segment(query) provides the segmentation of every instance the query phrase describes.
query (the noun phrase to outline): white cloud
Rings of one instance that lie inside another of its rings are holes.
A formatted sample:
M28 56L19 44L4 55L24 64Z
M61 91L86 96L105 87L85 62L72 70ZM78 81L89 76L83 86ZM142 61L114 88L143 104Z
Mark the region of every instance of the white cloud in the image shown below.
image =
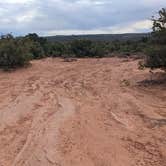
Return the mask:
M1 18L3 19L0 19L0 24L3 25L1 24L6 24L10 23L10 19L5 18Z
M24 13L21 15L19 15L15 18L18 23L26 23L30 22L35 18L38 16L39 16L39 14L37 10L32 10L28 11Z
M164 0L140 0L143 2L141 3L148 4L152 4L155 5L153 4L163 3L166 1Z
M139 30L144 29L150 29L152 26L152 21L150 20L142 20L144 21L139 21L133 24L131 27L135 29L141 29Z
M111 33L133 33L146 31L150 31L150 30L152 26L152 22L149 20L141 20L143 21L139 21L125 25L123 26L124 25L115 26L110 28Z
M135 33L144 32L144 31L148 32L152 26L152 22L149 20L144 20L140 21L132 23L125 25L121 25L110 27L104 27L96 29L84 30L76 30L78 29L72 30L54 30L42 32L40 33L45 36L62 35L71 35L76 34L74 35L85 34L110 34L108 33L114 34L131 33Z
M100 5L111 4L112 2L113 1L101 0L79 0L75 2L77 3L75 4L82 5Z
M72 29L74 30L53 30L49 31L41 32L41 35L46 36L61 35L72 35L87 34L98 34L105 33L105 31L99 29L85 30L80 30L74 29L76 30Z
M137 1L129 0L121 1L123 0L5 0L0 2L0 32L5 32L11 31L14 33L19 34L19 33L23 34L31 32L34 32L46 35L63 34L82 34L115 33L140 32L151 31L151 23L148 19L153 15L162 7L166 7L166 0L141 0Z
M36 0L5 0L5 3L12 4L20 4L31 3L35 1Z

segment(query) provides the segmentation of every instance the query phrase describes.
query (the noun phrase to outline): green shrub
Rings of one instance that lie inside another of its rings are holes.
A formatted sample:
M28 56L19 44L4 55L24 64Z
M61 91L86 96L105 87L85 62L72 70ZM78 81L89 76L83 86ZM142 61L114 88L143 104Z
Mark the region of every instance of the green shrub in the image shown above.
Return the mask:
M102 57L104 54L104 50L100 44L100 43L89 41L91 40L75 40L71 42L70 48L72 53L77 57L83 58L84 57Z
M164 46L159 45L155 46L152 46L146 49L146 56L147 54L145 61L145 66L148 67L153 68L151 69L158 68L166 68L166 45Z
M145 66L153 69L155 68L159 68L166 69L166 9L161 9L158 13L159 16L156 18L153 17L152 22L153 20L153 31L151 36L150 45L146 50L146 56L147 54L145 61Z
M78 57L86 57L90 56L90 50L92 43L91 41L87 40L75 40L71 42L71 52L77 56Z
M19 40L17 40L12 37L8 38L9 37L5 38L3 37L0 41L0 68L2 68L6 70L11 69L9 68L14 68L23 66L28 64L31 57L30 52L29 54L28 50L25 45L20 44Z
M64 44L59 42L55 42L53 43L49 43L48 48L48 50L47 55L53 57L61 57L64 53L65 55L66 48Z
M40 59L45 57L46 56L45 53L47 48L46 47L47 42L45 38L39 37L37 34L33 33L31 34L29 34L24 37L21 38L20 42L25 44L28 49L29 53L32 54L32 59Z
M45 53L43 48L40 44L39 42L29 41L28 43L27 41L27 46L29 50L29 52L32 56L33 59L40 59L45 57Z

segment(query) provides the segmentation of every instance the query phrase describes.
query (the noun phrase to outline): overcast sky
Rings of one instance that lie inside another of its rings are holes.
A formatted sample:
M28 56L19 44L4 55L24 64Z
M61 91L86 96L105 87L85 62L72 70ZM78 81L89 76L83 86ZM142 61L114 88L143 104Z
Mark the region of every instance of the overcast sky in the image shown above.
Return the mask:
M166 6L166 0L0 0L0 31L2 34L11 32L15 35L22 35L34 32L40 35L60 35L83 34L113 33L123 33L142 32L146 32L151 31L151 21L149 21L152 15L154 15L161 8Z

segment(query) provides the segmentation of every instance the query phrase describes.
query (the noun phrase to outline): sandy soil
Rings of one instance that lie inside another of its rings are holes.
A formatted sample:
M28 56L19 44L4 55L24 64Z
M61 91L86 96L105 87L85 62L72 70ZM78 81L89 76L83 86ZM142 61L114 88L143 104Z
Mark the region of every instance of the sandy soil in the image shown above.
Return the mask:
M151 78L148 70L141 71L137 69L138 60L130 60L114 58L102 59L85 59L74 62L64 62L60 59L48 59L33 61L32 66L26 69L20 69L16 71L8 73L0 72L0 166L166 166L166 84L161 81L150 84L145 80ZM158 70L153 79L159 79L160 73Z

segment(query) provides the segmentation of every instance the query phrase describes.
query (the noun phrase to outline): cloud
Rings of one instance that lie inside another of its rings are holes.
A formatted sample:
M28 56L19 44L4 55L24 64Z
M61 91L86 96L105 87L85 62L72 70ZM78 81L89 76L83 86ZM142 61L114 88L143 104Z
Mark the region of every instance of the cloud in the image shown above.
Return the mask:
M32 11L28 11L22 14L23 15L18 15L15 19L17 22L18 23L22 24L23 22L23 24L29 22L31 22L34 18L38 16L38 14L36 10L30 10Z
M0 32L6 33L8 32L12 32L17 35L32 32L38 33L42 35L61 34L73 34L77 33L81 34L92 33L114 33L137 32L143 32L151 30L151 24L148 20L153 15L161 8L166 6L166 0L141 0L137 1L129 0L124 1L118 0L7 0L0 3Z
M10 4L23 4L30 3L34 2L34 0L5 0L5 3Z
M151 29L152 25L152 22L149 20L141 20L143 21L134 22L129 24L125 26L116 26L109 29L113 32L111 33L128 33L143 32L147 32Z
M90 0L79 0L75 2L77 3L75 4L80 5L91 5L89 6L96 5L102 5L111 4L112 2L113 1L101 0L92 0L94 1Z
M152 26L152 22L149 20L142 20L144 21L140 21L131 23L124 25L118 25L109 27L105 27L94 29L85 30L83 29L63 30L52 30L43 32L41 33L45 36L62 35L68 35L68 34L72 35L87 34L118 34L127 33L144 32L148 32L149 30Z

